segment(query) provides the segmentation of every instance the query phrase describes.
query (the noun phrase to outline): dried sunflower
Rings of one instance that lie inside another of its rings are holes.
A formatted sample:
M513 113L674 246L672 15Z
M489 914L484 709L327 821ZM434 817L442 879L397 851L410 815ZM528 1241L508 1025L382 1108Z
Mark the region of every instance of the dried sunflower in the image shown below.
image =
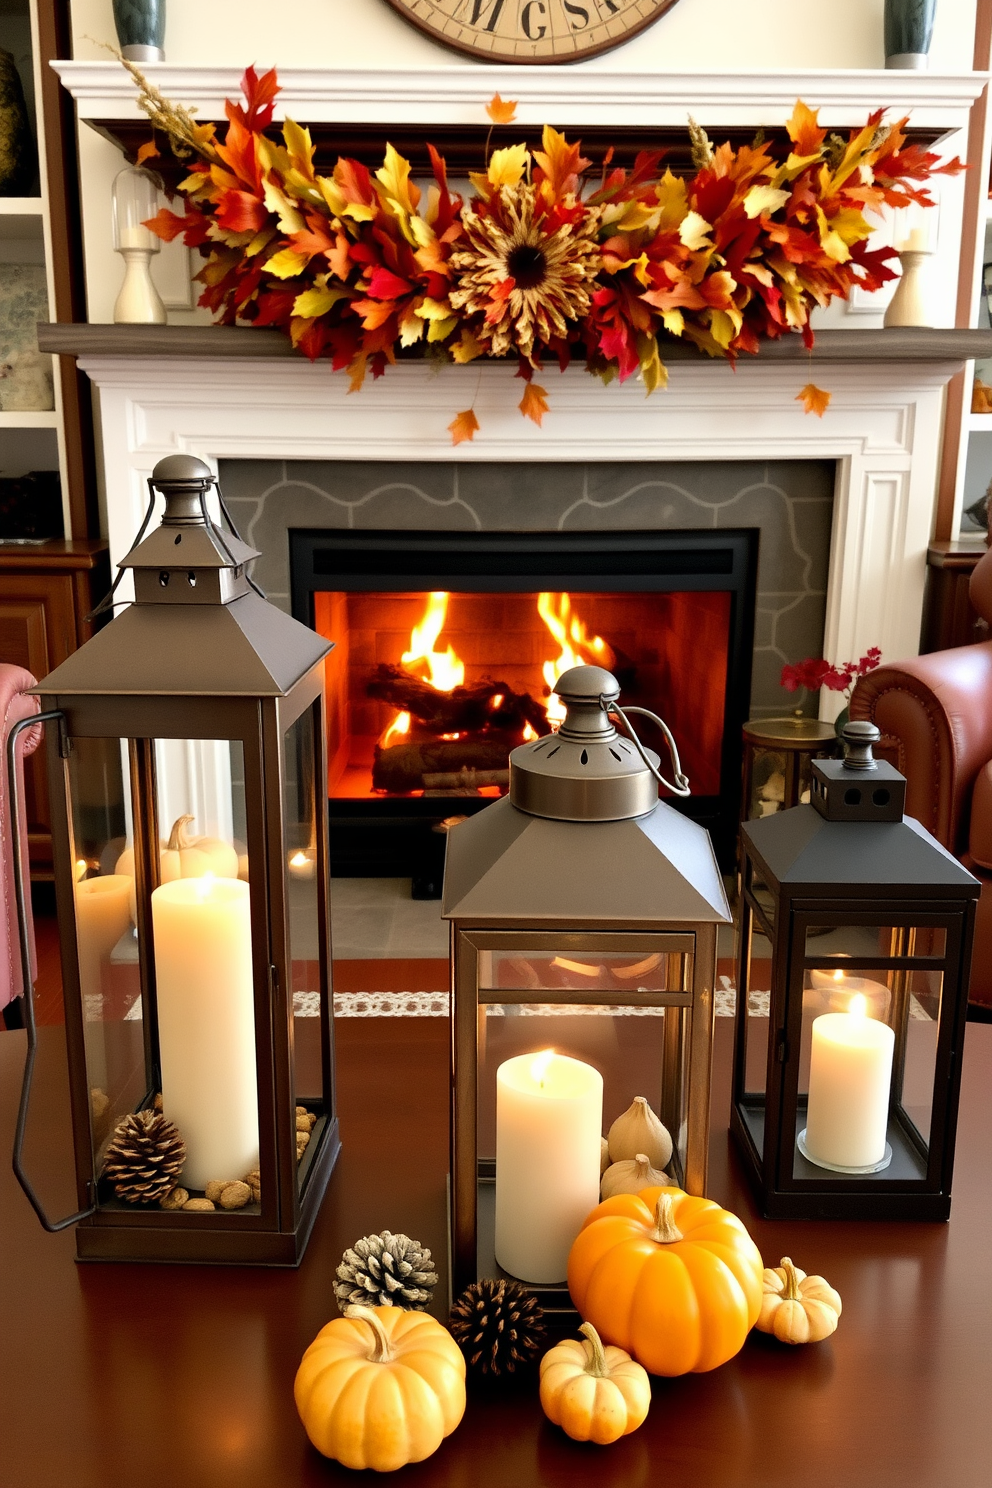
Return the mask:
M481 325L473 323L473 333L485 352L499 357L514 350L533 363L535 348L566 337L570 323L581 319L590 309L595 280L602 263L598 239L601 209L569 204L570 211L549 213L535 186L523 182L499 187L479 209L467 205L462 209L463 239L449 261L456 277L448 297L453 308L481 318Z

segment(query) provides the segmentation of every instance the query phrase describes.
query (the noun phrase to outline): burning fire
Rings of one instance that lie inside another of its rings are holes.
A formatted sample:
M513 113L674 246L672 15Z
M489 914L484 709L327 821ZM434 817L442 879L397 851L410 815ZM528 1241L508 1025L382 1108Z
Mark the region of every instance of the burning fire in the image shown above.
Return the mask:
M614 654L607 642L598 636L589 637L584 622L572 614L570 594L566 593L555 594L542 591L539 595L537 608L540 616L560 648L559 658L546 660L542 669L544 680L549 689L553 689L558 677L566 670L575 666L593 664L611 668L615 660ZM557 727L565 718L565 707L552 692L547 705L548 720Z
M413 674L427 681L430 686L441 692L449 692L464 683L465 669L463 662L458 658L450 644L445 652L438 652L433 648L445 624L449 594L443 590L430 593L426 610L421 622L412 629L410 650L404 653L401 659L403 666Z
M387 748L396 743L410 731L411 715L408 711L399 712L383 734L380 742L382 748Z

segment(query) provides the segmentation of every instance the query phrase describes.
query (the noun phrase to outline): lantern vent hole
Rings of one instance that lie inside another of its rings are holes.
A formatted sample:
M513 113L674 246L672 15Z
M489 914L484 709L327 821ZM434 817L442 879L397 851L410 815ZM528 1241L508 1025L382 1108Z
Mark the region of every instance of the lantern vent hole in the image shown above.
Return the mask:
M174 540L174 545L179 545L182 540L182 533L177 534Z
M622 762L621 756L616 750L611 747L609 752L618 762Z
M189 571L187 575L188 584L191 588L195 588L197 580L195 571Z
M161 571L159 574L159 583L162 588L166 588L169 585L170 575L168 571Z
M860 805L862 797L860 789L854 788L850 788L845 792L844 799L846 805L853 806Z
M873 804L879 807L884 807L888 805L890 800L890 791L881 788L874 791L872 795Z
M588 755L587 750L583 749L580 756L580 762L583 766L588 764Z
M561 746L557 745L554 749L550 750L547 757L550 758L557 753Z

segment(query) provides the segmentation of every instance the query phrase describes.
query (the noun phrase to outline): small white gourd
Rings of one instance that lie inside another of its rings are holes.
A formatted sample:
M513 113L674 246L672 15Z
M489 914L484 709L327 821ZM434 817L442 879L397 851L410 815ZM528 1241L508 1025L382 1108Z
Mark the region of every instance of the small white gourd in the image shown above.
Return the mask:
M625 1160L612 1164L603 1175L601 1182L601 1200L620 1194L637 1194L643 1189L655 1187L674 1186L668 1174L653 1167L644 1154L639 1154L632 1160Z
M614 1163L635 1159L640 1154L645 1154L653 1167L660 1170L668 1166L672 1156L673 1146L670 1134L643 1096L637 1096L627 1110L614 1121L610 1129L608 1139L610 1157Z
M601 1176L605 1173L611 1163L608 1140L603 1136L601 1139L601 1151L600 1172Z

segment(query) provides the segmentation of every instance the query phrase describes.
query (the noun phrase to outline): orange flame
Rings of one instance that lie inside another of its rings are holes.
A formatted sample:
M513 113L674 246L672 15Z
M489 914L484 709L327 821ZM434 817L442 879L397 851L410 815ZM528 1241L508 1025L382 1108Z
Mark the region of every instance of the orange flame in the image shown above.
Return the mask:
M410 731L411 717L409 712L404 711L397 714L381 738L381 747L386 748L396 743Z
M436 591L430 594L426 610L419 625L414 626L411 636L410 650L402 654L402 665L415 675L419 675L438 691L450 692L464 682L465 667L450 645L445 652L435 651L435 644L445 624L448 599L448 592Z
M538 597L538 613L560 648L559 657L544 662L542 670L544 680L549 689L553 689L558 677L569 668L581 665L593 664L611 668L616 658L607 642L598 636L589 637L584 622L572 614L570 594L541 592ZM565 719L565 707L553 692L547 704L548 721L557 726Z

